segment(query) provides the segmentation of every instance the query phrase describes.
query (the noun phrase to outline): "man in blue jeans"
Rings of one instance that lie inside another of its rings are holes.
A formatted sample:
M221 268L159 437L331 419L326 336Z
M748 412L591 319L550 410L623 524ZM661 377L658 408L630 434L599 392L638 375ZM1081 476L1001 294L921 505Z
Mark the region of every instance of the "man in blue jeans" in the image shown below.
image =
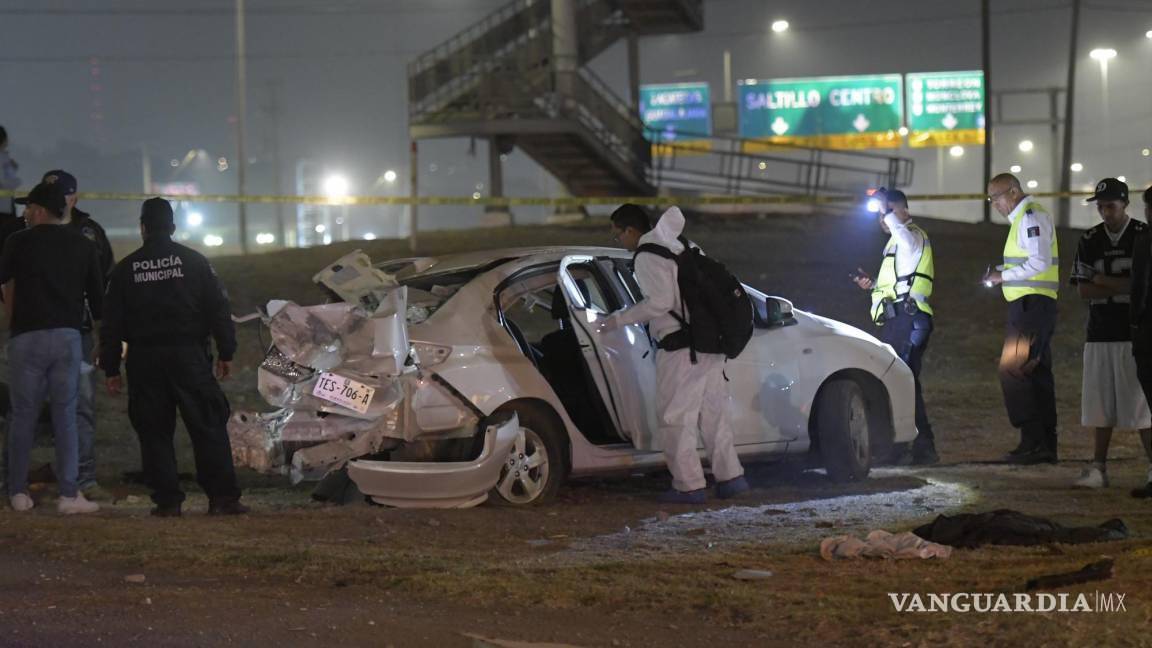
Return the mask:
M97 512L99 505L89 501L78 491L78 466L76 405L82 356L80 334L86 301L94 319L100 319L104 288L95 245L76 230L63 226L67 203L63 189L54 183L41 183L16 203L27 205L24 215L28 229L9 235L0 254L0 277L10 333L8 345L11 409L8 436L8 493L13 510L26 512L35 506L28 490L28 470L35 426L44 401L49 397L55 439L57 480L59 488L58 512L65 514Z

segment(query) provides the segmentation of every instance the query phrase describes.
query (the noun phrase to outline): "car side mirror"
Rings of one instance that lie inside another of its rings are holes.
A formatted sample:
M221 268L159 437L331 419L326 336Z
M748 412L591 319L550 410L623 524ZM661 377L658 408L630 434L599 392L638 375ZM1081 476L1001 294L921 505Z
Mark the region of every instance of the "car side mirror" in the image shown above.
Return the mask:
M768 296L762 302L754 299L754 325L758 328L763 328L767 329L793 325L798 323L793 313L793 306L791 302L783 298Z

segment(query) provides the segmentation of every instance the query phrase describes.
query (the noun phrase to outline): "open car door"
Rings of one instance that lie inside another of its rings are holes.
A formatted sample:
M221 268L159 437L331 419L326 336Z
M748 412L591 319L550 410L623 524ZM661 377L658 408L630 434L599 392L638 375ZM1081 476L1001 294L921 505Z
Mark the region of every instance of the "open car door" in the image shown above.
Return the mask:
M654 350L645 329L640 325L631 325L598 335L594 330L598 322L620 305L609 283L615 280L598 265L593 257L585 255L571 255L562 259L559 271L559 284L568 304L578 341L597 387L620 433L631 440L638 450L661 451L655 407L655 365Z

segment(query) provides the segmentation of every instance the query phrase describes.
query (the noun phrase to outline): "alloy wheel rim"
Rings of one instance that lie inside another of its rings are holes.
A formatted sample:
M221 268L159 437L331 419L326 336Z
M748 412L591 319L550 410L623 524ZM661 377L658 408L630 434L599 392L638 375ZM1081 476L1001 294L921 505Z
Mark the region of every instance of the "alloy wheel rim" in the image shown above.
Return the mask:
M502 498L512 503L521 504L529 503L540 497L548 481L550 470L546 448L541 438L534 430L522 426L503 466L497 489Z

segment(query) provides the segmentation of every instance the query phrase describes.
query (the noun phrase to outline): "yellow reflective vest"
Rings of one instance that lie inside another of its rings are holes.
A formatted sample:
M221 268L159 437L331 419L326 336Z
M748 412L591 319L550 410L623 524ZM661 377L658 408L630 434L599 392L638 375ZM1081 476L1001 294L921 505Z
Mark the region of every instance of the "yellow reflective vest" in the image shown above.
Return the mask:
M1043 272L1023 280L1005 281L1001 285L1004 297L1010 303L1027 295L1036 294L1056 299L1059 287L1059 268L1058 239L1054 231L1051 242L1049 267ZM1020 228L1026 214L1036 212L1048 214L1038 203L1029 201L1024 204L1020 214L1012 223L1003 250L1003 270L1005 271L1023 264L1029 258L1029 252L1020 246L1018 242Z
M910 223L906 226L922 238L923 246L915 271L911 275L897 276L896 269L897 238L893 235L884 248L884 258L871 294L872 298L871 314L874 322L882 326L884 319L884 302L896 302L907 298L915 300L919 310L932 316L933 310L928 303L928 299L932 293L934 276L934 262L931 244L927 234L915 224Z

